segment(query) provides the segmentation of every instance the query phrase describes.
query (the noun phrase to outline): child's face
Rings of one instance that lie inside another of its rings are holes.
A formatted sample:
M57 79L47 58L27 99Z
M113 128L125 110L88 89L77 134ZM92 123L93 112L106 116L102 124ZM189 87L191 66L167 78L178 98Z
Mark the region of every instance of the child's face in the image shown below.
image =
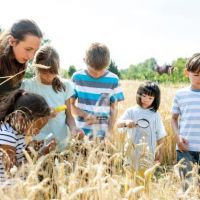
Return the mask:
M39 74L40 80L43 84L46 84L51 85L53 80L57 75L55 74L53 74L47 70L39 70Z
M30 60L32 60L34 56L36 51L37 51L39 47L41 42L41 38L39 38L35 36L31 35L27 35L23 41L21 41L17 42L17 40L13 38L10 39L10 45L12 46L14 54L16 59L19 63L23 64Z
M188 72L187 70L186 75L188 76L191 83L193 89L200 89L200 73L192 72Z
M150 108L155 98L155 97L144 94L141 95L141 100L142 108Z

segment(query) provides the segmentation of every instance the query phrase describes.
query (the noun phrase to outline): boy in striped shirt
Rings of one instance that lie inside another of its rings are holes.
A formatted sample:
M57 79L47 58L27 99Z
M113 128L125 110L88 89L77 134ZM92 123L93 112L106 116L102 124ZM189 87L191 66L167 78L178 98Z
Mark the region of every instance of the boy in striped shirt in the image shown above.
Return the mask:
M118 76L107 70L110 63L110 54L109 50L106 45L99 43L92 43L86 51L86 55L84 60L87 66L87 69L79 71L73 74L72 79L75 89L75 95L71 98L72 108L74 112L77 116L77 126L84 130L85 134L91 137L97 137L104 138L108 132L112 134L114 124L116 120L117 112L117 106L118 102L124 100L124 96L120 86Z
M186 166L186 168L180 171L182 178L190 174L186 172L191 171L192 167L191 162L199 164L200 154L200 52L192 56L188 61L186 65L185 73L188 77L190 81L191 85L178 91L175 96L173 105L172 114L172 127L175 134L176 141L177 145L177 162L184 158L184 163Z

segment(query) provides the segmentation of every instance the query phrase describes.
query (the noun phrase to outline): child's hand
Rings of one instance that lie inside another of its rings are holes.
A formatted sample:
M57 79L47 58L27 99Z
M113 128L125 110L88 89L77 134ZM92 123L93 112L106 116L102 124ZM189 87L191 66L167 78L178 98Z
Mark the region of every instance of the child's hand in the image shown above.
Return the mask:
M125 124L127 128L132 128L136 127L135 121L134 123L132 120L126 120L126 123Z
M49 115L50 120L51 118L55 118L56 117L58 113L55 109L51 109L50 116Z
M45 155L49 153L55 149L57 144L56 140L54 137L49 143L41 148L39 152L40 155Z
M87 125L98 124L99 122L99 121L95 115L90 114L88 115L87 116L85 119Z
M28 147L34 147L32 148L36 151L39 151L40 147L41 149L44 144L44 141L43 140L41 141L33 140L30 142L29 143L27 146L27 150L29 151Z
M78 139L83 139L84 135L85 135L83 130L79 128L75 127L76 128L73 128L71 132L72 136L77 138Z
M179 138L177 142L178 148L181 152L185 152L188 151L189 147L189 145L188 140L180 136L179 137Z

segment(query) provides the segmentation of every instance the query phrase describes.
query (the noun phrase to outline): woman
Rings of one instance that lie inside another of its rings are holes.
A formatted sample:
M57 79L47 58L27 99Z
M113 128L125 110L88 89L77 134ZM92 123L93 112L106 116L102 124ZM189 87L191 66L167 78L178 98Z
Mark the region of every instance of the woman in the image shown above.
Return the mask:
M11 29L7 32L1 34L0 39L0 102L11 92L19 88L22 80L24 76L26 67L29 60L33 59L34 56L40 45L42 38L42 32L34 21L26 19L22 19L12 25Z

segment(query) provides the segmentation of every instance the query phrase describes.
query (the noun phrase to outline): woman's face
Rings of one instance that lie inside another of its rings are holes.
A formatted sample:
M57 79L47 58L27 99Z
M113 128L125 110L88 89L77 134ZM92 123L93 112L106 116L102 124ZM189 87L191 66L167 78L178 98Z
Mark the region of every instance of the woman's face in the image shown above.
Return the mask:
M36 52L40 46L41 40L41 38L39 38L36 36L30 35L26 35L24 40L22 41L17 41L16 39L12 38L10 44L12 46L14 54L16 59L19 63L24 64L30 60L32 60Z

